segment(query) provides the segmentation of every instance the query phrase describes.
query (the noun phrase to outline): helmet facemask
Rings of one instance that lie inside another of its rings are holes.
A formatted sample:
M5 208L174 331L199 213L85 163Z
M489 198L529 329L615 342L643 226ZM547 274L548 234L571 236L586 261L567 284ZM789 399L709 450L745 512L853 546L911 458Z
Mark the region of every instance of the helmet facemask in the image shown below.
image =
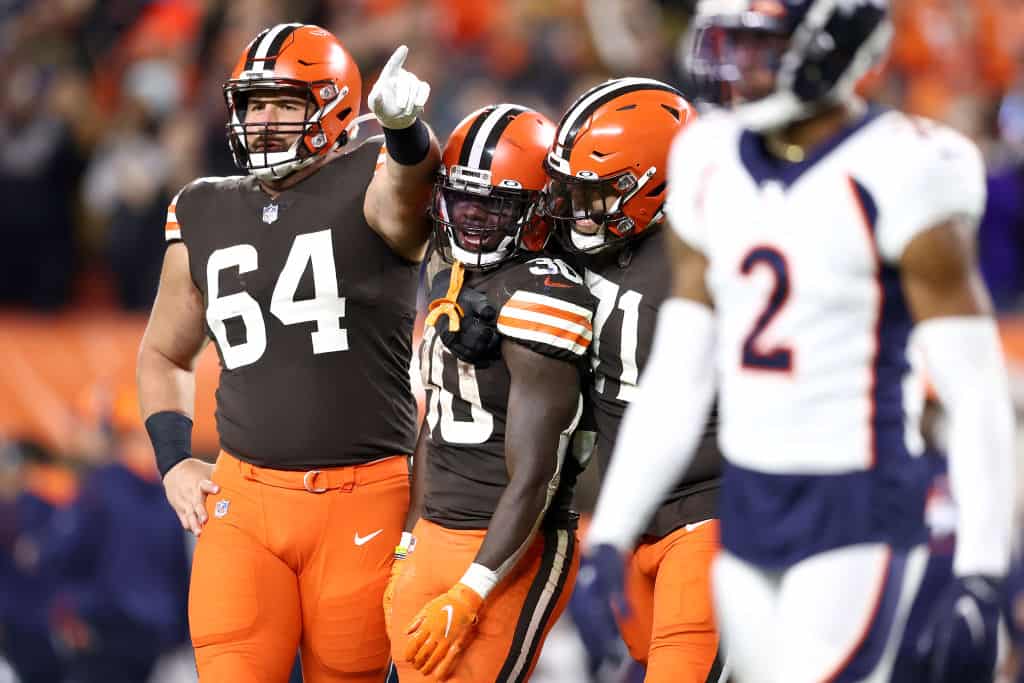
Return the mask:
M311 82L282 78L231 79L223 86L229 113L228 135L229 145L237 165L264 182L278 180L313 162L327 145L329 139L322 128L322 121L341 103L348 93L347 86L340 90L330 81ZM291 122L246 122L249 100L256 93L281 93L304 100L303 120ZM347 140L347 131L336 141L336 146L344 145ZM341 112L341 119L348 114Z
M583 171L576 176L567 176L548 167L550 179L543 195L541 203L543 214L550 219L563 246L572 251L582 253L595 253L635 237L638 233L636 222L627 212L629 202L643 191L657 170L652 166L638 179L629 169L602 179ZM660 220L660 210L650 223Z
M448 173L443 173L435 184L430 211L434 224L436 244L443 259L450 263L458 260L469 269L488 269L511 259L521 248L533 249L529 244L524 244L531 232L530 227L536 219L535 210L539 193L514 188L510 182L508 187L490 185L489 172L454 165Z

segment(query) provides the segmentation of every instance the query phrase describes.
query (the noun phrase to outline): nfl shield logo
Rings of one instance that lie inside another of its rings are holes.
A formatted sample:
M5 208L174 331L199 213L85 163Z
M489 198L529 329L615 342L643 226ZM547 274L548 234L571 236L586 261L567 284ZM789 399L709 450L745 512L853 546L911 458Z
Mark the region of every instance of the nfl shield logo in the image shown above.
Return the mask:
M278 216L278 205L271 203L263 208L262 219L264 223L271 224L277 220Z
M216 518L223 518L228 512L230 501L225 499L217 502L215 506L215 514L214 512Z

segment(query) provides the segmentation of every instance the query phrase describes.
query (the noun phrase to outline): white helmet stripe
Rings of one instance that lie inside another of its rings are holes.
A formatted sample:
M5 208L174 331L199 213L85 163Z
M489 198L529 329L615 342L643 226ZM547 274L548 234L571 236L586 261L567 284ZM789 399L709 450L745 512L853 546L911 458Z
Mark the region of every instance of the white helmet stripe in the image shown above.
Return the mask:
M491 131L512 111L523 111L522 107L515 105L507 104L503 104L496 107L487 117L482 123L474 138L467 165L471 168L479 168Z
M575 106L566 113L559 125L557 136L557 143L562 146L566 145L569 134L576 126L580 119L588 114L593 103L602 98L623 89L638 85L649 85L665 89L665 84L654 79L637 77L628 77L614 80L596 87L585 97L577 102Z
M279 34L288 29L293 29L304 25L300 23L286 23L284 24L279 24L270 29L264 36L259 45L253 57L253 62L263 60L267 57L271 47L275 42Z

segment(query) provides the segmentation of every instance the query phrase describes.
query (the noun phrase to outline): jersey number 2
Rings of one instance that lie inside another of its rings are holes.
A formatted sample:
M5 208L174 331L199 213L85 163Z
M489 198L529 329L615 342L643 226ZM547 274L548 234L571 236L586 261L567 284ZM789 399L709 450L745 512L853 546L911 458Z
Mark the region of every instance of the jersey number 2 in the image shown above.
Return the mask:
M328 229L296 236L271 297L270 311L284 326L305 322L316 322L316 330L311 333L312 351L317 354L348 350L347 330L341 328L339 320L345 316L345 298L338 296L338 285L331 231ZM207 262L207 322L216 339L226 368L234 369L255 363L266 352L267 338L264 317L257 301L246 291L219 297L220 271L237 267L240 275L258 268L257 251L251 244L241 244L214 251ZM312 265L315 295L312 299L294 300L307 263ZM225 321L240 317L245 328L245 341L232 345L228 339Z
M754 249L746 255L741 265L742 275L750 275L759 265L770 269L774 277L774 286L765 307L757 319L752 329L745 339L742 349L742 367L758 370L778 372L789 372L792 368L792 350L784 346L778 346L766 351L759 350L758 338L770 324L773 319L782 309L789 297L790 285L787 263L782 253L772 247L762 246Z

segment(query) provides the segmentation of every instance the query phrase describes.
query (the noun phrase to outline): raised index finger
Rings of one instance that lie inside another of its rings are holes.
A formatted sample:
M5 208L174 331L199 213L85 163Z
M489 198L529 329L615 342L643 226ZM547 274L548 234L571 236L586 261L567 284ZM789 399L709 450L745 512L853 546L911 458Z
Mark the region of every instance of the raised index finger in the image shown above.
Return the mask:
M380 78L388 77L393 75L402 68L408 55L408 47L404 44L399 46L391 56L381 71Z

